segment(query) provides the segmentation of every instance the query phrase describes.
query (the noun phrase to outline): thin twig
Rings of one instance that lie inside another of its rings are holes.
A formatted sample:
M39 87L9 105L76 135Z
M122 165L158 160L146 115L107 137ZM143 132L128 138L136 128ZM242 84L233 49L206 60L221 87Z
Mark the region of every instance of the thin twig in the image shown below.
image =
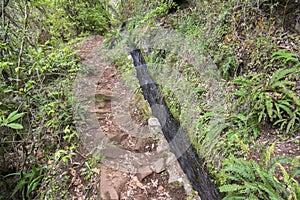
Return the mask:
M25 36L23 35L22 39L19 53L17 66L16 70L17 76L17 80L19 80L20 76L20 68L22 60L23 51L25 43ZM25 5L24 13L25 17L25 20L23 30L24 34L26 32L28 21L28 8L29 10L28 4L28 0L26 0ZM20 82L17 82L17 86L18 84Z

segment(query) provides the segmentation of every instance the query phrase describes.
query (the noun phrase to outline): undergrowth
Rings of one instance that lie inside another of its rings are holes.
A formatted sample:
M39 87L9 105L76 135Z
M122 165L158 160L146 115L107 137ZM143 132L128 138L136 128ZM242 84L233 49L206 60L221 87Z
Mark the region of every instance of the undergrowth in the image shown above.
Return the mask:
M299 183L296 178L300 174L299 169L299 158L295 157L295 158L274 157L274 150L275 142L273 145L267 149L261 157L259 162L252 160L248 161L242 158L229 157L223 160L223 167L218 175L223 185L219 188L221 192L227 193L223 199L281 199L300 199L300 188ZM290 164L288 173L284 164Z
M76 159L79 163L83 160L82 169L86 169L85 174L79 175L88 181L95 172L88 170L87 164L92 169L96 163L82 158L78 152L81 146L75 127L73 112L73 82L77 73L81 69L80 60L76 55L71 40L82 35L86 35L94 32L103 33L110 27L108 13L105 9L105 1L80 1L72 2L68 1L38 0L32 1L22 0L20 1L3 1L1 14L0 69L1 76L0 93L0 199L58 199L65 198L69 199L73 196L69 194L70 186L76 174L70 172L70 167ZM88 193L89 188L85 188L83 192Z
M72 109L73 99L71 90L73 81L80 67L79 60L72 49L63 44L78 36L93 33L106 33L106 47L115 48L128 42L128 35L134 36L136 29L151 36L151 30L162 28L181 33L192 42L184 45L166 32L156 49L151 49L151 44L146 44L145 55L148 62L158 65L157 69L163 76L161 85L161 89L166 98L170 110L186 129L193 145L206 161L205 166L214 179L225 199L299 199L299 155L280 158L275 153L275 142L264 154L252 144L266 134L261 127L271 127L278 141L285 137L289 141L299 136L300 113L299 58L299 36L287 31L281 26L287 19L289 9L293 2L247 1L192 1L186 10L172 2L143 0L135 1L120 1L112 5L107 1L30 1L3 1L1 18L0 67L1 74L0 93L0 125L1 135L0 158L1 169L0 184L1 188L0 199L71 198L70 189L78 176L89 182L93 174L100 173L93 167L97 165L97 160L82 158L78 152L80 145L74 123ZM114 61L122 70L128 83L136 89L136 83L131 81L133 68L124 51ZM78 172L69 165L79 165L86 170ZM174 49L165 49L166 42L175 43ZM250 155L256 152L260 154L260 158L253 159ZM285 16L275 17L282 10ZM82 192L87 194L91 188L87 188ZM193 57L200 58L194 63ZM137 45L144 46L141 40ZM172 70L179 74L171 74Z
M281 21L285 16L277 16L282 8L286 14L293 2L287 3L249 0L243 2L231 1L191 2L189 8L170 14L167 10L175 6L158 5L149 1L140 1L149 7L133 9L129 13L126 7L133 7L133 2L123 3L119 12L127 14L122 24L126 24L127 33L138 27L146 32L152 28L167 27L183 34L187 37L193 39L195 45L189 48L204 49L212 58L218 69L214 76L223 78L217 79L224 89L221 96L218 89L207 84L207 77L201 73L202 68L193 64L188 56L182 56L170 51L157 47L157 49L145 49L145 56L148 63L153 63L159 66L167 65L179 72L190 85L192 94L196 104L181 100L178 90L187 90L183 87L175 89L169 86L167 81L160 88L166 97L167 103L174 116L181 121L190 134L191 141L195 148L206 159L206 166L225 199L299 199L299 151L294 155L280 157L274 153L277 141L293 140L299 136L300 102L299 80L300 76L299 46L294 44L300 37L283 29ZM278 140L263 154L254 143L266 134L266 126ZM122 31L115 31L108 34L108 43L118 44ZM125 60L124 69L132 70L130 64ZM261 158L250 157L256 151ZM214 98L220 100L219 104L215 104ZM147 12L145 16L140 11ZM184 45L178 48L185 49ZM162 70L161 73L170 73Z

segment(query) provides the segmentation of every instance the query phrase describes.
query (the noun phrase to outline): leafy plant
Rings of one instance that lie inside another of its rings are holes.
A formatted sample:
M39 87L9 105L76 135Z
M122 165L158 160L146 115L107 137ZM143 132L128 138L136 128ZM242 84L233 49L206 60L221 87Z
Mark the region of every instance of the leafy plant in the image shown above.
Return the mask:
M165 16L167 16L169 9L177 7L176 6L176 4L172 2L156 1L147 1L145 2L140 2L141 4L139 5L143 5L142 7L138 7L138 6L135 1L135 3L133 7L135 7L134 13L132 13L132 16L128 19L129 23L128 23L127 27L129 31L138 27L141 28L157 26L156 24L157 20ZM128 4L132 4L132 2L128 2Z
M17 110L10 113L5 119L5 116L0 116L0 126L11 127L9 128L16 129L23 129L23 126L21 124L17 123L15 123L15 121L24 116L25 113L24 112L20 113L19 114Z
M257 119L258 123L268 120L275 125L279 125L281 129L285 128L287 133L294 131L298 127L297 123L300 115L299 111L300 101L294 88L295 86L297 77L299 78L300 65L296 64L294 67L286 69L280 69L274 72L270 78L266 73L250 74L246 76L240 76L234 79L233 82L237 87L233 94L238 99L238 104L243 105L243 109L250 115Z
M261 162L259 163L253 160L246 160L242 158L237 158L233 157L225 159L223 162L223 167L220 172L219 176L223 178L224 184L218 188L225 194L224 199L272 199L276 200L291 199L295 200L300 198L300 189L299 184L295 178L296 175L299 175L299 158L295 157L292 163L290 159L270 158L274 150L275 143L261 156ZM291 163L291 169L292 171L289 176L286 170L281 163ZM277 176L279 172L283 173L283 179Z
M161 3L160 5L153 9L148 12L140 22L142 24L146 24L144 23L151 19L153 22L153 19L162 15L166 15L167 14L169 9L174 6L176 5L173 3Z
M25 190L25 194L27 198L29 198L32 192L37 188L41 181L43 177L43 168L37 168L33 166L31 166L31 170L32 171L25 173L22 171L19 172L6 175L5 177L16 176L20 177L19 178L19 180L12 193L12 196L16 195L17 193L22 191Z
M95 160L96 162L95 158L92 158L91 161L87 162L84 163L86 167L87 170L82 172L80 175L84 176L87 181L90 179L93 174L95 174L99 175L100 174L99 169L94 166L95 164L96 166Z
M65 42L88 33L104 34L110 26L110 21L106 8L108 1L104 0L71 1L65 0L60 1L48 0L22 0L18 1L3 1L1 14L0 69L0 152L1 176L0 185L4 186L0 192L0 199L37 199L36 195L41 191L39 187L43 185L49 189L49 182L53 182L60 194L65 193L57 183L54 176L44 179L51 169L44 167L53 163L54 157L56 166L68 166L68 162L74 155L75 150L78 146L78 138L74 126L72 89L75 76L80 67L79 58L75 55L74 44L63 44ZM18 133L14 130L24 129ZM48 198L56 199L57 196Z
M271 62L273 62L277 60L282 61L279 63L281 66L285 66L292 63L293 64L294 64L299 67L300 63L299 59L298 59L296 54L293 52L289 52L285 50L280 50L275 52L274 52L272 56Z
M107 11L105 7L108 3L104 0L90 0L86 1L79 1L75 2L65 1L60 1L57 6L61 6L64 10L64 15L68 16L71 18L69 20L74 23L76 28L77 34L79 34L85 32L105 32L109 27L109 17Z

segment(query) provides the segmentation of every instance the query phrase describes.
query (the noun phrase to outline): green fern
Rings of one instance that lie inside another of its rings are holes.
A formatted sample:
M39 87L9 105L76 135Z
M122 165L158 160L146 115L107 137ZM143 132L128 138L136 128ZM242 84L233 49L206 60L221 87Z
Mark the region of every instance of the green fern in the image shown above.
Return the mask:
M245 186L243 186L236 184L230 184L222 186L219 188L220 192L233 192L238 191L245 188Z
M264 157L264 161L265 161L264 165L267 166L269 165L271 158L272 153L273 155L275 144L277 143L274 142L266 151Z
M245 105L241 108L246 112L249 113L257 118L259 123L269 121L283 129L285 128L287 133L296 130L300 121L299 116L298 118L299 112L300 100L297 95L297 91L293 91L300 69L300 65L289 69L277 70L269 80L266 74L261 74L255 75L251 74L245 77L237 77L233 82L237 88L233 94L237 99L237 105ZM286 76L291 76L291 80L287 80Z
M278 51L274 53L273 53L272 57L271 62L274 62L276 60L281 60L281 65L284 66L290 63L295 63L297 66L299 63L299 61L296 54L292 52L289 52L285 50L282 50Z
M232 157L228 158L223 161L223 167L219 174L225 181L225 184L219 187L220 191L225 194L225 199L241 199L242 196L245 199L262 199L281 200L288 199L295 200L300 198L299 184L294 177L299 174L299 158L295 157L293 161L289 159L282 159L278 157L272 158L275 145L275 142L267 149L261 157L262 162L258 163L253 160L246 160L242 158L238 158ZM283 175L283 181L280 181L276 178L275 173L278 167ZM288 173L281 163L290 163L292 171L289 175Z
M238 109L254 117L250 118L254 124L264 122L270 122L279 127L282 131L284 128L287 133L291 132L292 134L299 126L300 120L299 106L300 108L299 90L295 86L300 77L300 62L296 54L285 51L278 51L273 54L271 62L272 63L276 62L283 66L289 64L289 68L279 69L270 76L264 73L254 74L250 74L244 77L244 76L237 77L233 80L233 84L237 87L233 94L234 98L237 98L236 106L239 106ZM249 120L246 124L251 124ZM253 119L257 119L257 121L253 121ZM240 105L244 105L241 108Z
M269 81L269 85L271 86L277 83L278 83L278 81L285 77L289 74L296 73L294 72L299 72L300 69L297 66L292 68L286 69L280 69L275 72L272 76Z

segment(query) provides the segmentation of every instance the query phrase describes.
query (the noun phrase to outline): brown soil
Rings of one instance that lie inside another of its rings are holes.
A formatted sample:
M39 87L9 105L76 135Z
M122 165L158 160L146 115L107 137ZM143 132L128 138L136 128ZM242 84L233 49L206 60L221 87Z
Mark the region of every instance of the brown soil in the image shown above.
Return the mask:
M122 81L121 74L115 66L98 66L105 68L99 80L95 94L95 107L90 109L90 112L96 113L101 128L104 132L106 136L115 145L119 148L115 153L113 149L108 149L107 158L120 156L120 152L139 153L149 154L157 152L157 139L153 137L147 137L148 128L147 117L143 116L144 112L139 109L135 100L136 94L132 93L128 93L128 89ZM132 199L136 200L149 199L177 199L179 200L188 199L182 183L169 183L170 178L168 172L164 167L166 160L160 156L155 157L152 167L146 166L140 166L139 161L132 161L135 168L130 171L121 170L113 166L108 165L104 162L100 169L100 175L96 178L100 184L98 190L102 199ZM93 59L98 59L98 51L104 39L100 36L96 36L80 45L78 54L83 60L83 64L88 63L94 63ZM124 109L123 104L130 105ZM112 163L116 162L116 165L118 160L114 160ZM120 102L115 99L121 99Z

